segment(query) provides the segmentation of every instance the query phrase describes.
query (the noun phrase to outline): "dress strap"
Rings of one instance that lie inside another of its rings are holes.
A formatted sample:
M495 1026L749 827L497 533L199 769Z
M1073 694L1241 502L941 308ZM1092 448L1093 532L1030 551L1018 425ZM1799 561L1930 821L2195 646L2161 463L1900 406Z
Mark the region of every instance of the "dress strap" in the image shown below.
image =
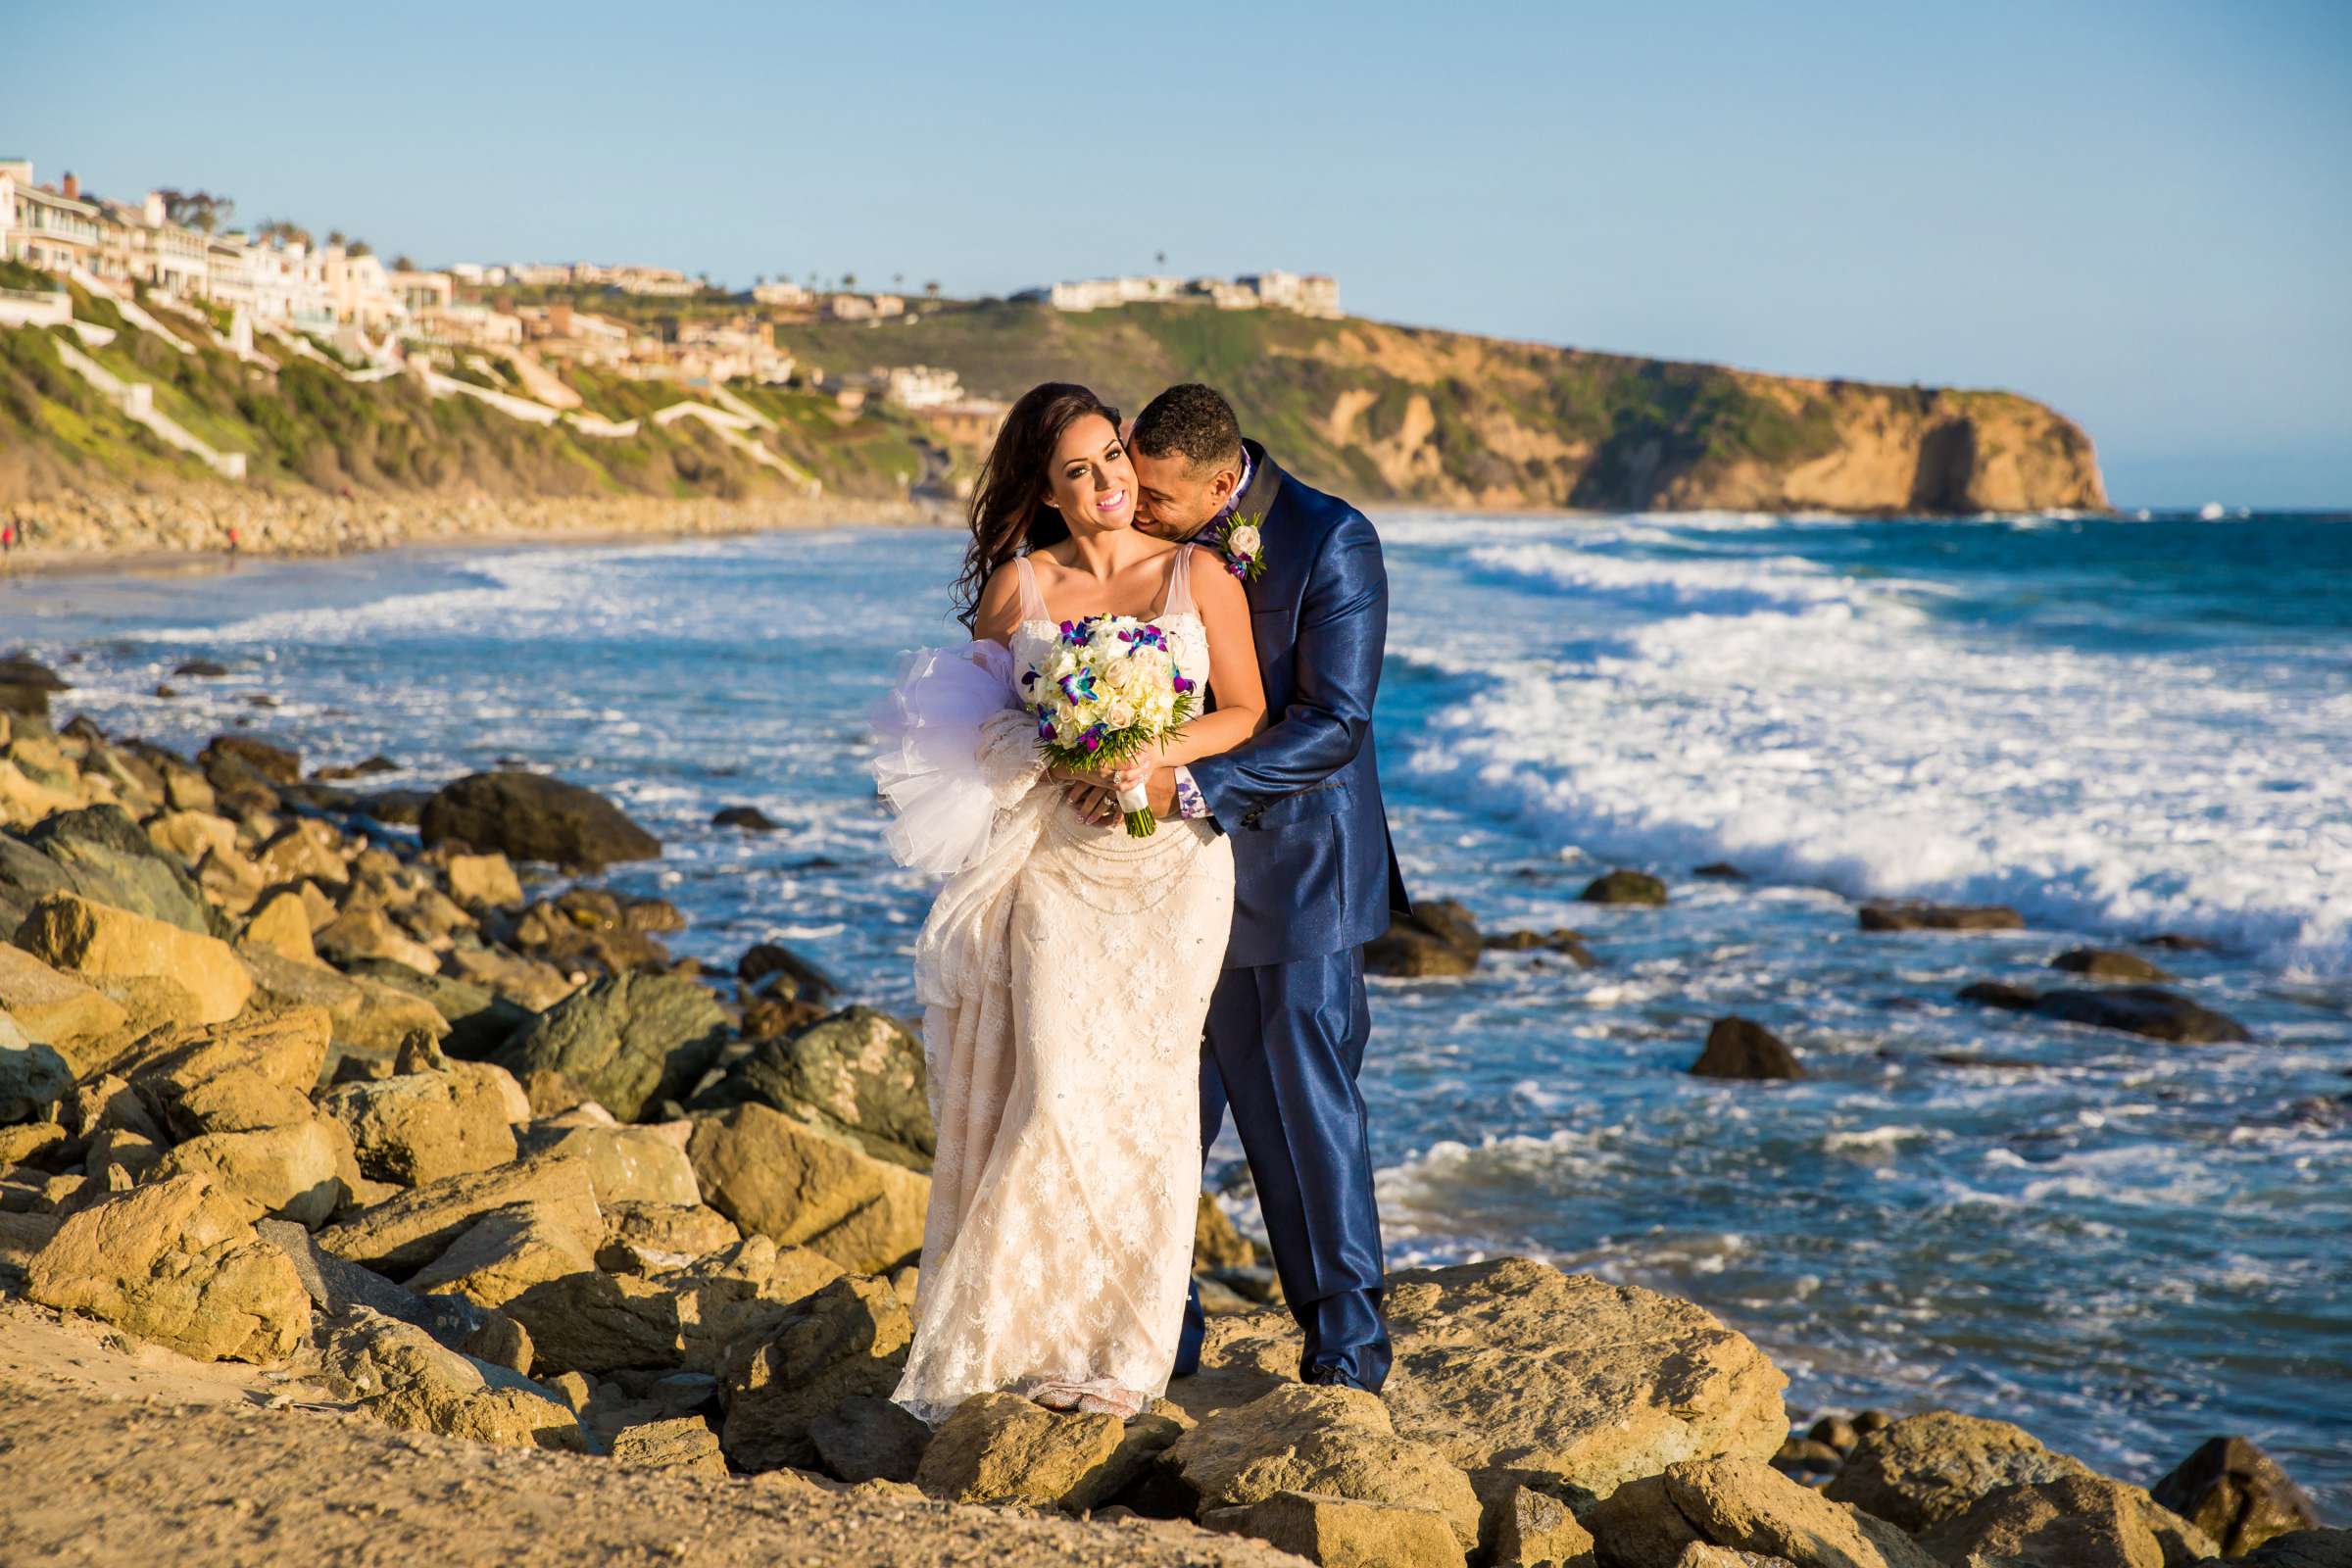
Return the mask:
M1191 563L1197 547L1187 542L1175 551L1166 594L1161 613L1165 615L1196 612L1196 608L1189 584Z
M1038 587L1032 564L1025 554L1014 558L1019 588L1021 616L1024 621L1051 621L1053 618Z

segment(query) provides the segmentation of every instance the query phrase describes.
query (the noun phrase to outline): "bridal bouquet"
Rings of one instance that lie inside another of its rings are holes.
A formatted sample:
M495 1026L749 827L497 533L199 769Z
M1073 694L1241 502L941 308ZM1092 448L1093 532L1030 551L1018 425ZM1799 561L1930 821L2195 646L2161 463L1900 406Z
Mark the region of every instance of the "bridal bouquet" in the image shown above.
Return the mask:
M1131 616L1100 616L1064 623L1044 667L1023 675L1022 703L1036 715L1040 752L1052 764L1098 770L1129 761L1149 747L1177 735L1199 708L1198 684L1180 673L1161 628ZM1142 838L1155 832L1156 820L1142 790L1121 790L1118 799L1129 835Z

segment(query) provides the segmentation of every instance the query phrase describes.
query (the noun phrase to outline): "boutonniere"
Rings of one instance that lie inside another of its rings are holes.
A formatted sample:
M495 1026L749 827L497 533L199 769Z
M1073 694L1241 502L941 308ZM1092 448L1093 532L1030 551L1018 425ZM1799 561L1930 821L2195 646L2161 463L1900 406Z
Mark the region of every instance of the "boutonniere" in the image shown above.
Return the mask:
M1263 571L1264 560L1260 518L1237 515L1226 521L1217 532L1214 544L1224 558L1227 570L1246 583L1253 581Z

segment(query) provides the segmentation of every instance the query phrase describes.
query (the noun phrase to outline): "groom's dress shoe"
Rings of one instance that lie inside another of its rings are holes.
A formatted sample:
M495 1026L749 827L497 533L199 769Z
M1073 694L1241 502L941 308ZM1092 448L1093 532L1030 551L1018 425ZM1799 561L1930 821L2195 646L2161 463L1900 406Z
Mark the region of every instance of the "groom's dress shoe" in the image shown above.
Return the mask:
M1301 1374L1301 1382L1310 1386L1333 1386L1374 1393L1378 1392L1370 1390L1355 1376L1343 1367L1331 1364L1317 1364L1305 1368Z

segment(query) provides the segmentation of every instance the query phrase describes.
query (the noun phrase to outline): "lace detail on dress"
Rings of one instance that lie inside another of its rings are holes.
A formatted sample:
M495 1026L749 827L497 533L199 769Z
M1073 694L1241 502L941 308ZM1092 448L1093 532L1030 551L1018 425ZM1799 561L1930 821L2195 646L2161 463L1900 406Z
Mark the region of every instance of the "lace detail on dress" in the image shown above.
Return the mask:
M1032 784L1001 821L985 855L944 888L916 944L932 1107L938 1136L911 1349L894 1399L935 1424L974 1393L1010 1389L1055 1404L1125 1412L1164 1391L1173 1362L1190 1270L1199 1180L1199 1048L1209 996L1220 974L1234 898L1231 843L1200 821L1169 821L1148 839L1084 823L1052 786ZM1186 674L1206 678L1206 633L1189 603L1181 555L1160 615ZM1013 637L1014 662L1034 668L1056 629L1024 569L1024 624Z

